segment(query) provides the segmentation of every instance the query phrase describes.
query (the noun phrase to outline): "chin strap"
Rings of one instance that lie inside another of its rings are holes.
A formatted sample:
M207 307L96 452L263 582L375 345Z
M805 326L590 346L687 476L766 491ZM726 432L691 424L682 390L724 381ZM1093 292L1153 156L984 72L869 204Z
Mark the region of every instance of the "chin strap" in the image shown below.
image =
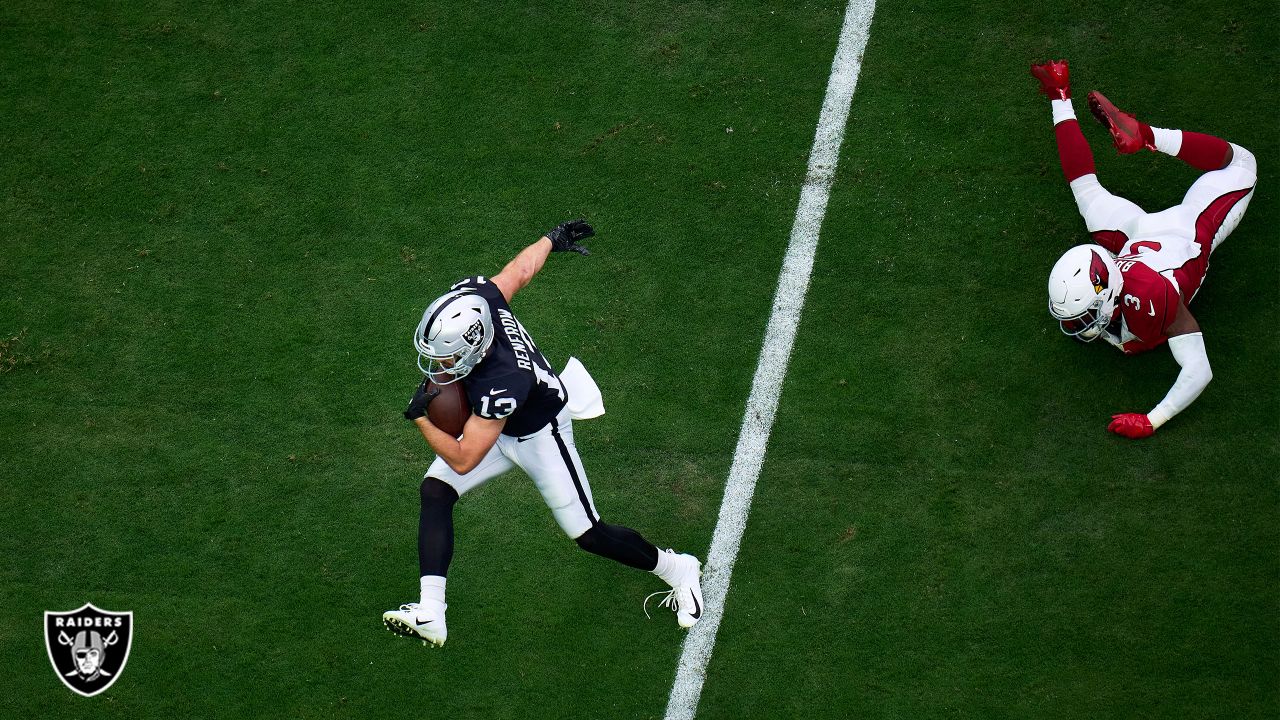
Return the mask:
M1181 372L1166 396L1155 408L1148 413L1148 417L1153 427L1157 429L1178 413L1186 408L1197 398L1212 379L1212 372L1205 349L1202 332L1173 336L1167 342L1175 359L1181 367Z

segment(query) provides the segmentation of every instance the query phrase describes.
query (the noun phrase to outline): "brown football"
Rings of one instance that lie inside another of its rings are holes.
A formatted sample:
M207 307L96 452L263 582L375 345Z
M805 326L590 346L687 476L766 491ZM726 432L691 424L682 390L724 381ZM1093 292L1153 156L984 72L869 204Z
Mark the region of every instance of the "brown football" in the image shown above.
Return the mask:
M462 434L464 425L472 414L466 394L461 381L457 381L444 385L430 384L428 390L435 388L440 389L440 394L432 400L428 407L428 418L431 423L452 436L457 437Z

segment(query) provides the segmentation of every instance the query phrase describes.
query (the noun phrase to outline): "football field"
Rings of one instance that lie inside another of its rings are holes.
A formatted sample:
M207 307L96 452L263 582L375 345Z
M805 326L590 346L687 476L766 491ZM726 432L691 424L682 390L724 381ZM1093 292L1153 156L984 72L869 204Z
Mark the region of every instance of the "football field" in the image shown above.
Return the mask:
M664 718L686 635L664 608L647 621L640 602L663 581L582 552L560 531L530 479L513 472L458 501L446 647L434 650L386 632L380 613L417 597L418 485L433 453L401 413L421 378L410 339L424 307L460 277L494 273L561 220L585 216L596 228L591 257L557 253L511 306L553 364L578 356L599 383L609 412L574 429L602 518L705 559L717 523L808 167L847 2L213 3L16 1L0 4L0 645L0 718ZM1264 718L1280 714L1280 205L1280 17L1273 2L1116 3L876 2L785 380L697 708L697 718ZM1200 399L1151 438L1135 442L1104 431L1113 412L1146 412L1164 396L1179 368L1165 348L1136 357L1066 339L1045 309L1047 272L1064 250L1088 239L1059 167L1049 108L1027 66L1049 57L1070 59L1077 112L1106 187L1152 211L1177 203L1198 172L1165 154L1118 155L1083 103L1093 88L1153 125L1213 133L1257 155L1260 185L1242 223L1219 250L1194 304L1215 377ZM44 614L85 605L134 613L127 666L101 696L82 698L59 681L45 646Z

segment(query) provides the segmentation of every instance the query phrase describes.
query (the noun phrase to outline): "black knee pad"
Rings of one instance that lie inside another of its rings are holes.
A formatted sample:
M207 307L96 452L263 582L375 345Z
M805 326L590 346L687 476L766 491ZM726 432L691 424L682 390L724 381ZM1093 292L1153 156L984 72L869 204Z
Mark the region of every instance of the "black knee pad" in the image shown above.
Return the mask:
M456 490L446 483L436 478L427 476L421 483L420 492L421 501L423 505L436 505L443 504L451 507L459 498Z

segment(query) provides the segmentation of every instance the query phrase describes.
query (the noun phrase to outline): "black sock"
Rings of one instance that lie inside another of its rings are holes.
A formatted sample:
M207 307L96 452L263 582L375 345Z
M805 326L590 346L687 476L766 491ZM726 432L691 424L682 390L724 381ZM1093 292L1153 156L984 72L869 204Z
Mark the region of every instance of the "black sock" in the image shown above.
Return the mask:
M656 568L658 559L658 549L633 529L621 526L598 523L575 540L580 547L589 552L641 570L651 571Z
M459 496L451 486L433 477L426 477L422 483L420 491L421 507L418 546L421 577L430 575L445 577L453 555L454 541L452 510Z

